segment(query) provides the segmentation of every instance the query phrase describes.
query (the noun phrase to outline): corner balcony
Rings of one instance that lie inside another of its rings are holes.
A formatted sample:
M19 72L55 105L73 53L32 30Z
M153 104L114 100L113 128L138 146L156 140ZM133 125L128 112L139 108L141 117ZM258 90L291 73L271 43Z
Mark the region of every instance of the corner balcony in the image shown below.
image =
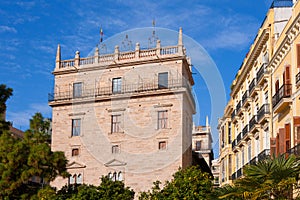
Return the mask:
M242 106L244 107L248 107L246 106L250 105L251 101L251 99L249 95L249 90L245 91L245 92L242 97Z
M269 74L266 67L267 67L267 63L266 63L262 64L262 65L259 70L256 74L257 78L257 85L262 85L266 82L268 81Z
M296 76L296 86L299 86L300 84L300 71Z
M258 131L260 126L258 123L257 116L258 115L254 115L249 122L249 131L250 133L254 133Z
M263 105L262 105L257 114L257 119L258 123L261 123L262 124L268 120L270 115L270 106L269 104L265 104Z
M251 165L256 164L257 160L257 157L255 155L254 159L253 157L249 163Z
M255 86L257 86L257 80L255 77L251 82L249 86L249 93L250 97L252 97L256 95L259 89Z
M288 107L291 102L292 86L291 84L285 84L281 86L281 87L277 92L272 98L273 111L276 113L280 113L281 112Z

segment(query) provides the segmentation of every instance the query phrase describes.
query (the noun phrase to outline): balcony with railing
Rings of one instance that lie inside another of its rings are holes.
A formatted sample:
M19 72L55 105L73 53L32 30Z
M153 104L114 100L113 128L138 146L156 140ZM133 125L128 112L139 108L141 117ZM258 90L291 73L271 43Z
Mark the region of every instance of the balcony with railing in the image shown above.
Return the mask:
M292 85L290 84L285 84L280 87L280 88L272 98L272 103L274 112L277 113L282 111L283 110L290 104L291 100L290 98L292 93Z
M232 180L234 180L238 177L236 177L236 172L231 175Z
M262 65L259 70L256 74L257 78L257 84L260 85L264 83L265 81L265 79L268 75L267 70L266 66L267 68L267 64L265 63L263 64Z
M242 176L242 168L238 169L238 171L236 173L236 178L238 178Z
M237 135L236 142L237 145L241 142L242 138L242 132L241 132Z
M265 104L263 105L262 105L257 114L257 119L259 123L262 122L264 122L268 117L270 113L270 106L269 104Z
M296 157L300 157L300 144L297 144L297 145L287 151L287 154L290 155L295 155Z
M255 164L257 161L257 157L254 157L254 159L253 157L249 163L251 165Z
M234 139L231 144L232 144L232 149L236 149L235 148L237 144L236 139Z
M250 119L249 124L249 132L254 132L259 126L257 120L257 115L255 115Z
M248 124L243 128L242 133L242 138L248 137L247 136L249 131L249 127Z
M233 122L236 115L236 110L234 109L231 114L231 119Z
M241 110L241 106L242 102L240 100L236 106L236 115L239 115Z
M249 86L249 95L252 96L255 94L256 94L256 89L255 89L257 84L257 80L255 77L251 82Z
M259 153L258 157L258 161L264 160L265 159L269 157L270 157L270 149L266 149L264 150L260 153Z
M184 79L172 79L168 81L167 87L161 87L157 82L153 81L135 84L124 84L119 87L117 91L111 86L104 87L86 88L83 89L79 92L74 93L73 88L69 89L65 91L60 91L53 93L48 93L48 101L51 103L62 102L66 103L71 100L78 100L83 101L81 100L87 99L94 98L95 100L109 98L113 96L127 95L130 94L131 96L142 95L150 95L153 93L158 94L156 93L161 93L172 92L172 90L176 90L181 88L185 88L191 96L194 102L194 99L191 91L191 87L188 81ZM112 83L108 84L109 85Z
M300 71L296 76L296 85L299 86L300 84Z
M251 100L251 98L249 96L249 90L246 90L242 97L242 106L246 106L250 104Z

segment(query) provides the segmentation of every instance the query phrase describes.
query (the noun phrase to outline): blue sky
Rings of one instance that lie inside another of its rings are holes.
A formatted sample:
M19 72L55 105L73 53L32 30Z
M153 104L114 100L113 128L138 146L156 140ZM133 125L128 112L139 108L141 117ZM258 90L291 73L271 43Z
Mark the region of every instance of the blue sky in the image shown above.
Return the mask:
M98 1L84 0L62 1L55 0L49 1L0 1L0 53L1 61L0 82L14 89L13 97L8 100L7 120L12 121L15 127L24 130L28 128L29 120L34 113L40 111L45 117L51 117L51 109L48 105L47 96L53 89L53 77L51 73L54 68L57 43L61 44L62 50L62 59L74 58L75 51L79 50L82 56L86 56L95 46L99 40L99 29L101 25L104 32L104 40L114 35L127 30L136 28L151 27L153 18L156 22L156 26L177 31L179 27L183 27L183 33L201 45L207 52L215 63L222 77L228 100L231 84L237 71L250 47L271 3L271 0L221 0L169 1L163 0L159 1L107 0ZM210 115L212 106L209 92L201 74L196 72L194 76L196 82L195 89L199 103L200 119L196 124L204 124L206 115ZM218 141L216 129L214 133L214 147ZM210 121L217 121L215 115ZM224 111L218 109L218 114Z

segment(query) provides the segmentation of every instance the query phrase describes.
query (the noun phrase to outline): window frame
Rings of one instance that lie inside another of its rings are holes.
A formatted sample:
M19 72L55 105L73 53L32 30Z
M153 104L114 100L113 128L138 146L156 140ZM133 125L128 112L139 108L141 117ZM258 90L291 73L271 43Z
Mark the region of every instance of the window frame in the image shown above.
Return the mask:
M158 144L158 148L160 151L164 151L167 150L167 141L159 141Z
M73 84L73 98L78 98L82 97L83 89L83 82L76 82L74 83Z
M123 115L119 114L112 114L111 117L111 133L119 133L123 132L121 130L121 116Z
M169 83L167 82L169 82L168 78L169 80L169 76L168 72L161 72L159 73L158 74L158 88L161 89L165 89L169 87Z
M72 127L71 136L73 137L82 135L81 134L81 119L79 118L75 118L77 119L72 119ZM79 133L76 132L80 131L79 132Z
M77 156L79 156L79 148L73 148L72 150L72 154L71 152L72 157Z
M157 121L157 129L167 129L168 127L168 121L169 123L168 116L168 110L159 110L161 111L157 111L158 118Z
M115 77L117 78L113 78L112 81L112 93L114 94L123 92L122 91L122 78L120 77Z
M120 145L118 144L113 144L115 145L112 145L111 149L112 147L111 151L112 149L112 154L119 154L121 152Z

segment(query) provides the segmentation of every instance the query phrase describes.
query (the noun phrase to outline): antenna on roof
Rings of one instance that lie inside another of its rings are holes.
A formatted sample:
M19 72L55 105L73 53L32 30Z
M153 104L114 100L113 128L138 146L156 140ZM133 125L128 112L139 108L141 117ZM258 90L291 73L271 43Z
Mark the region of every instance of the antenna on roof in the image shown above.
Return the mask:
M106 46L103 42L103 38L104 34L102 27L102 24L100 27L100 33L99 31L100 36L99 45L99 50L100 54L103 53L101 54L105 54L107 50ZM98 48L98 45L97 46Z
M154 18L152 21L152 26L153 28L151 37L148 38L148 46L149 50L151 48L155 48L156 46L157 40L159 39L156 35L156 22Z

